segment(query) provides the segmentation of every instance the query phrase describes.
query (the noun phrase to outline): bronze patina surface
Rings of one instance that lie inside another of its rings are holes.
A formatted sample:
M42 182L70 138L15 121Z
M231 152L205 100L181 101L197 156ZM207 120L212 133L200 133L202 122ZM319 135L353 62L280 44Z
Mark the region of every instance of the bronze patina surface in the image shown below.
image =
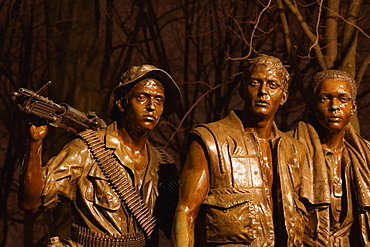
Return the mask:
M355 81L348 73L338 70L328 70L317 73L313 78L310 89L309 119L299 123L292 135L305 144L309 153L311 178L310 186L307 190L308 208L309 216L305 231L305 246L338 246L342 247L353 246L370 246L369 237L369 228L370 178L369 168L370 156L369 143L357 134L349 122L357 108L356 99L357 86Z
M226 117L218 121L200 125L193 130L189 137L189 147L187 159L181 175L180 196L179 202L176 212L172 236L174 246L301 246L304 226L305 208L300 199L301 184L306 180L302 174L308 174L308 169L304 146L298 141L290 137L278 130L274 122L274 116L279 107L287 100L288 92L289 75L280 60L274 57L262 55L247 61L240 89L240 94L245 103L242 111L233 111Z
M28 149L19 182L19 206L24 209L32 209L38 207L53 208L61 201L66 201L71 204L73 219L71 240L62 241L67 246L77 246L81 244L85 246L156 246L158 239L158 228L171 228L165 224L167 218L171 223L171 201L177 198L175 186L179 183L175 165L171 156L150 144L148 140L148 134L157 124L163 114L168 116L175 110L180 98L180 91L171 76L164 71L151 65L132 66L122 77L122 80L112 93L110 105L111 119L115 121L106 128L98 131L88 130L81 133L72 140L54 157L44 166L42 166L42 142L47 133L47 126L31 126ZM158 224L154 228L156 220Z

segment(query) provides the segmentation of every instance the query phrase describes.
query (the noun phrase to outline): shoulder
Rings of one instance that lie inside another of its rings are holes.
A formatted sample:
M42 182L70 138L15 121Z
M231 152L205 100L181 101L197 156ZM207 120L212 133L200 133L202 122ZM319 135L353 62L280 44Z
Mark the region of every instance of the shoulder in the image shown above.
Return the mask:
M294 131L289 131L286 133L279 131L279 134L281 138L282 142L284 145L288 145L297 149L300 151L304 151L305 149L305 148L304 144L300 141L292 137Z
M109 126L107 129L97 130L86 129L86 130L79 133L74 136L72 141L77 142L83 142L86 144L90 139L90 141L95 138L97 137L100 141L105 142L106 138L110 138L109 135L110 131L108 130Z
M231 111L227 116L219 120L212 122L198 125L191 131L190 136L195 135L199 136L203 139L209 140L215 138L215 136L219 136L218 137L226 135L232 135L232 134L237 132L243 130L243 126L239 118L235 113L234 111Z
M48 164L44 167L49 171L60 169L57 167L63 167L67 163L69 168L80 168L90 160L90 152L87 145L82 139L75 135L59 152L59 153L51 158L47 163Z
M241 128L242 126L242 124L239 118L234 111L231 111L227 116L221 119L216 121L198 125L195 129L203 127L208 128L214 128L226 126L230 128Z
M62 151L64 150L68 150L75 153L80 152L82 150L87 149L87 146L83 139L78 135L74 135L68 143L63 147Z
M93 132L97 138L98 137L103 143L104 141L104 135L105 131L104 130L100 131L94 131L91 130L87 131L83 131L73 136L69 142L65 145L59 153L58 156L64 157L71 156L75 156L75 157L79 156L81 157L86 156L86 157L90 155L89 147L88 143L89 139L91 143L91 140L86 136L90 133Z

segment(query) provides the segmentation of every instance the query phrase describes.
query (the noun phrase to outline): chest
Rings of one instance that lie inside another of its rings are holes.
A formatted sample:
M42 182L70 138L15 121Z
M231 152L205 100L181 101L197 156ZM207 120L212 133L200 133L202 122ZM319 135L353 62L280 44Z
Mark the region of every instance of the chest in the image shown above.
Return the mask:
M230 135L225 138L225 140L219 140L220 153L216 154L218 158L210 164L211 184L211 188L229 187L246 188L259 188L266 187L268 183L268 178L270 175L270 171L266 165L266 163L273 165L271 156L272 152L269 146L262 147L253 133L246 132L242 134L242 136L237 135L235 136Z

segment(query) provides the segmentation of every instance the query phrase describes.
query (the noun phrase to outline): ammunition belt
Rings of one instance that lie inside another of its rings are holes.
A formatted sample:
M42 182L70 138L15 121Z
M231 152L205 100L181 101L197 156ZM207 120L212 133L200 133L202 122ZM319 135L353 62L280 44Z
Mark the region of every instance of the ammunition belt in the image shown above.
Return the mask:
M93 130L90 129L78 134L86 143L93 157L97 162L102 171L108 180L110 185L121 200L127 207L146 234L149 239L155 227L156 221L133 186L128 174L124 167L122 166L112 150L108 149L102 141L98 138Z
M87 228L80 226L76 224L72 224L71 233L71 239L76 242L83 245L85 247L103 247L101 246L108 247L141 247L145 246L146 240L145 242L145 237L143 233L133 234L127 234L116 236L111 236L103 233L99 233L94 231L92 231Z

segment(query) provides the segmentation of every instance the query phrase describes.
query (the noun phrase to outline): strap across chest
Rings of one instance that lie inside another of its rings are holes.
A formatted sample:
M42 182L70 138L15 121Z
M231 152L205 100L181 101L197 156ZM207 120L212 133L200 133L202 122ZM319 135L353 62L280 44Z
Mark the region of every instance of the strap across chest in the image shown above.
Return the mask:
M108 180L110 185L122 202L129 210L132 214L134 218L142 228L146 234L149 239L155 227L156 221L154 217L153 217L140 196L136 191L126 170L122 166L113 151L107 148L102 140L100 140L93 130L89 129L79 134L79 135L87 145L93 157Z

